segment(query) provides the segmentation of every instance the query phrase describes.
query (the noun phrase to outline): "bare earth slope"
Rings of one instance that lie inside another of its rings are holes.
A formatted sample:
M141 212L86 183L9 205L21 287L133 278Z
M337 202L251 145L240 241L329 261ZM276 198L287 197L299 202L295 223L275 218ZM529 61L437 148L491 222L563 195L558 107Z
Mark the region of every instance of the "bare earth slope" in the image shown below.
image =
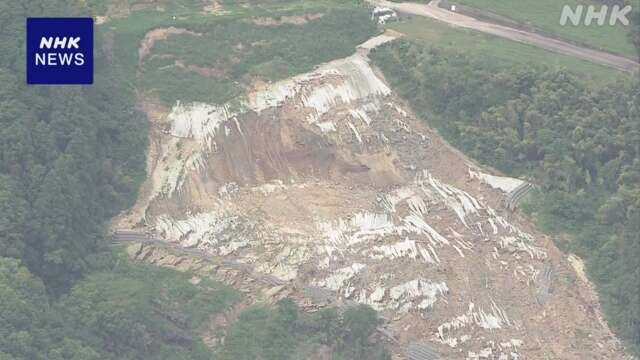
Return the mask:
M369 64L366 49L393 38L384 35L366 42L353 56L327 63L313 72L269 85L223 107L200 103L180 104L165 110L147 106L153 125L149 155L149 177L135 207L116 221L115 228L144 230L162 241L208 254L218 265L209 267L221 278L256 295L256 301L290 294L307 307L355 302L368 303L385 315L387 332L398 340L393 346L396 358L402 359L409 343L424 342L447 359L623 359L625 352L601 319L599 306L592 290L576 273L550 240L523 219L503 209L504 191L519 185L519 180L487 176L482 170L450 147L412 113ZM160 249L145 245L134 252L138 258L178 266L192 260L167 255Z
M367 0L371 3L392 8L400 12L433 18L455 26L467 28L516 41L532 45L548 50L625 71L637 71L640 65L637 61L605 52L578 46L570 43L538 34L505 26L482 21L468 16L446 10L439 7L440 0L433 0L428 4L408 3L396 3L384 0Z

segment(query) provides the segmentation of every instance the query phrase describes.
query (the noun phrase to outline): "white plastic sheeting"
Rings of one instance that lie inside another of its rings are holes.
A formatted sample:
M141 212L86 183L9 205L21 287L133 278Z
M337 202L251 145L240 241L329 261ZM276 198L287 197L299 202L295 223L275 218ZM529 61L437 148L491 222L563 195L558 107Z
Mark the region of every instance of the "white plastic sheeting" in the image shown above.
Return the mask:
M375 75L366 58L360 54L355 54L350 57L333 61L319 67L316 71L274 83L263 89L223 105L218 105L194 102L190 103L176 102L168 116L171 127L169 132L172 137L163 147L161 157L165 163L157 168L154 178L160 179L154 189L152 198L161 194L170 197L183 185L185 178L190 171L201 169L208 153L217 150L216 138L220 133L227 136L230 132L229 126L234 126L242 133L241 115L251 111L260 113L264 110L280 106L287 101L295 100L309 123L314 124L324 133L336 131L338 124L331 122L317 122L320 117L339 105L346 105L359 100L367 99L371 101L354 110L353 117L361 120L367 125L372 122L368 113L376 113L379 108L378 100L392 92L385 83ZM181 138L195 140L200 146L186 158L181 152L179 144ZM363 140L354 124L348 123L360 144Z
M511 192L526 182L517 178L505 177L497 176L484 173L478 170L469 169L469 174L472 179L477 179L495 189L501 190L506 193L510 193Z
M505 311L491 299L489 308L485 310L481 307L476 306L474 303L469 303L467 312L453 319L438 326L437 330L436 339L441 342L451 347L455 347L466 339L468 335L472 333L471 328L465 335L464 330L471 326L476 326L483 329L490 330L500 329L505 326L511 326L511 323Z
M439 299L444 297L449 291L445 282L432 282L421 279L415 279L389 288L379 287L370 292L366 290L362 289L356 299L360 303L368 304L378 311L387 310L393 310L401 313L405 313L413 309L423 311L432 307Z
M349 285L349 281L351 280L360 272L367 266L363 264L355 263L351 265L337 270L325 279L320 281L315 282L315 285L323 287L336 291L343 289L344 285Z

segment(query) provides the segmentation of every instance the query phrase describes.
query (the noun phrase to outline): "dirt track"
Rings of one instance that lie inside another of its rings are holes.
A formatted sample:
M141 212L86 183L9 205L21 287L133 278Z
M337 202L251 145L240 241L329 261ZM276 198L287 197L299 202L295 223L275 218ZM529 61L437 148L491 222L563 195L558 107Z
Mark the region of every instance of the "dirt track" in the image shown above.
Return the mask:
M538 34L482 21L468 16L446 10L439 7L440 0L434 0L428 5L413 3L395 3L384 0L367 0L371 3L391 8L399 12L428 17L442 21L452 25L475 30L516 41L536 46L554 52L575 57L606 66L629 72L636 70L640 67L640 63L627 58L596 50L578 46L573 44Z

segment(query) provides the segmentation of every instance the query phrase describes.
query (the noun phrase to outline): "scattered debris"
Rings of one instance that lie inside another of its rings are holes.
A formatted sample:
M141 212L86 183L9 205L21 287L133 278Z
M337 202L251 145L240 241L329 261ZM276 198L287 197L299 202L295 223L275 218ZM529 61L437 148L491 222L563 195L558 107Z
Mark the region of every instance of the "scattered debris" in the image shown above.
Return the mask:
M385 7L375 7L373 11L372 12L372 20L376 21L379 24L384 24L390 20L395 20L398 18L397 13L393 9Z
M399 353L405 353L413 359L465 358L470 359L585 358L570 333L573 326L586 329L602 345L595 354L600 358L619 358L620 346L596 316L578 310L585 296L570 295L566 284L553 280L554 274L569 265L535 228L498 206L508 192L516 203L524 190L521 180L492 176L470 168L470 163L423 124L371 68L365 51L391 39L386 35L366 42L356 54L323 65L309 73L266 85L224 105L197 103L177 103L164 114L150 116L154 124L146 182L134 209L118 218L113 227L136 231L116 233L121 241L141 241L129 251L134 257L162 265L170 265L211 275L246 292L251 302L291 296L306 308L357 303L369 304L387 319L383 328ZM432 344L421 344L426 333ZM593 291L577 283L586 295ZM539 314L541 307L555 316ZM543 349L535 344L554 344Z

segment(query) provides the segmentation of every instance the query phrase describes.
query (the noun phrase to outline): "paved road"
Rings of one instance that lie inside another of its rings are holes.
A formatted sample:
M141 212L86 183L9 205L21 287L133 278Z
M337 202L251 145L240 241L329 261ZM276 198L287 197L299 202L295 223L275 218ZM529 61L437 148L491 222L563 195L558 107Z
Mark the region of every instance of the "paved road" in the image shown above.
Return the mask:
M534 33L505 26L482 21L468 16L446 10L439 7L440 0L433 0L429 5L413 3L395 3L384 0L366 0L378 6L389 7L399 12L428 17L442 21L458 27L467 28L535 46L558 53L571 56L624 71L630 72L640 69L640 63L627 58L596 50L582 47L566 42Z

